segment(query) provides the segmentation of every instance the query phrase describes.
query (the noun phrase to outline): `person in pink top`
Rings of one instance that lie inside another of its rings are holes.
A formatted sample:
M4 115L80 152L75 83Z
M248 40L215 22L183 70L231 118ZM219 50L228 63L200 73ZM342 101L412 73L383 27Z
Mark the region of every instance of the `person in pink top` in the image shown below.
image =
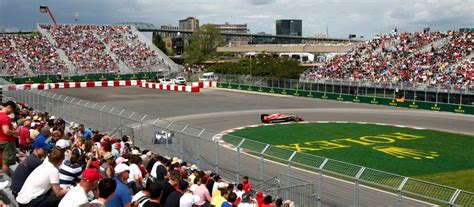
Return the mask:
M193 192L193 195L195 195L199 196L200 199L199 200L196 204L198 206L205 206L205 205L210 203L211 199L210 193L205 184L202 183L202 177L198 176L197 176L194 181L198 186L196 188Z

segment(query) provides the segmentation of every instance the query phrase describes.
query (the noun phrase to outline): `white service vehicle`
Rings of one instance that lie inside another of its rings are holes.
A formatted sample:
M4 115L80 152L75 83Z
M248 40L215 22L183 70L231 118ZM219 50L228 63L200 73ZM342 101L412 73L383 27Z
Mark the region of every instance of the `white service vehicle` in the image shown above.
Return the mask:
M159 79L160 83L163 84L169 84L169 85L173 84L173 83L172 79L168 78L163 78Z
M186 85L186 79L183 77L176 77L174 80L174 84L179 85Z
M155 144L172 144L173 136L174 138L174 134L175 133L171 132L165 130L163 130L159 132L156 132L153 142Z
M208 72L210 73L203 73L199 79L200 82L215 81L219 80L218 79L218 77L212 72Z

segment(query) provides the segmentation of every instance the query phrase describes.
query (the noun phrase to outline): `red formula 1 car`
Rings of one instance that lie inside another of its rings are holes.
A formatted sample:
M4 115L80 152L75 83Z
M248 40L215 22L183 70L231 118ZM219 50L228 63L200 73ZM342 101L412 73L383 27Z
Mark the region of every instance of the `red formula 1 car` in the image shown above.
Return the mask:
M262 123L273 123L290 122L295 122L304 121L303 118L295 115L280 114L280 113L278 114L261 114L261 119Z

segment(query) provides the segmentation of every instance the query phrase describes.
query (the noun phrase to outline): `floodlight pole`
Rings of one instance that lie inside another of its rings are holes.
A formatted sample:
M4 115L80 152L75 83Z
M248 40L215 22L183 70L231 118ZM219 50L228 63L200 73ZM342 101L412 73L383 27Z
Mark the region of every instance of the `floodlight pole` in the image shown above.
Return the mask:
M43 13L48 13L48 14L50 17L55 27L57 24L56 20L55 18L48 6L44 5L41 5L40 8L40 12Z

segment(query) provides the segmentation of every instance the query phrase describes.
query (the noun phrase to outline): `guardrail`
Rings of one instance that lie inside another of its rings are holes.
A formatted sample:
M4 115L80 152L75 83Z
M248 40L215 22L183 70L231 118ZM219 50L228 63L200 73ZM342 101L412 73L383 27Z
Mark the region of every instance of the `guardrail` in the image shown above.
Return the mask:
M366 205L375 206L428 206L433 205L474 206L474 193L381 171L318 156L297 152L244 138L228 135L225 140L235 146L225 146L211 139L219 133L210 130L158 118L153 116L103 104L57 94L49 91L9 91L4 86L3 91L4 97L9 97L15 100L27 103L35 109L45 111L62 117L66 120L84 124L102 131L117 131L117 128L130 134L135 145L168 156L180 156L184 160L195 164L200 168L206 170L212 170L220 174L223 178L239 182L242 176L247 175L254 181L263 181L267 178L279 176L282 187L266 190L278 193L285 199L292 198L297 206L319 206L323 205L352 206ZM164 130L175 134L170 142L155 142L155 134ZM280 174L287 174L284 179Z

